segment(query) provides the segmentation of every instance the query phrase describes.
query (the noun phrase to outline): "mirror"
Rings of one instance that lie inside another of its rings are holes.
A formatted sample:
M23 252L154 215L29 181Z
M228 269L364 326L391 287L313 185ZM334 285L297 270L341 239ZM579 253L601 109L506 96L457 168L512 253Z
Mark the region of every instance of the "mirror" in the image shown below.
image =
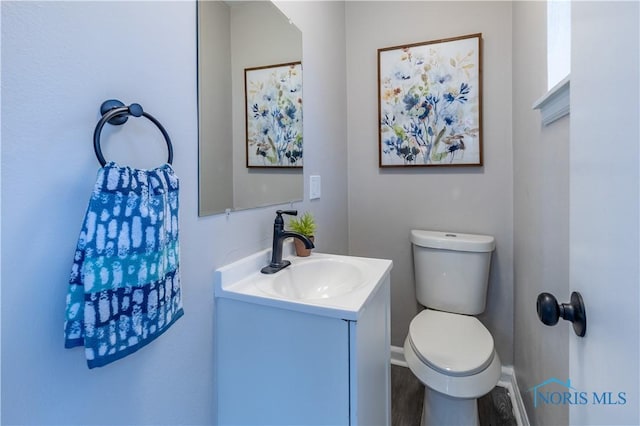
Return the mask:
M199 216L297 201L303 199L303 175L301 167L248 167L248 156L246 120L245 70L302 61L302 33L275 5L268 1L197 1L198 57L199 186Z

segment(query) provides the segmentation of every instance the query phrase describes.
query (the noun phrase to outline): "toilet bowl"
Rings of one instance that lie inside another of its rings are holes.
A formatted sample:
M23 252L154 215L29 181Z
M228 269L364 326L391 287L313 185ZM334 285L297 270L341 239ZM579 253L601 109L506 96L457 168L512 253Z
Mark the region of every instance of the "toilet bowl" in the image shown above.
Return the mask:
M479 320L474 317L459 314L455 314L425 309L412 320L409 333L404 344L404 353L407 364L413 373L426 387L422 421L422 425L478 425L477 398L490 392L497 383L501 374L501 365L499 357L495 350L492 336Z
M417 299L425 308L411 321L404 345L404 356L411 371L425 386L425 391L422 425L479 425L476 399L488 393L496 386L501 374L501 365L491 334L474 315L484 312L491 254L495 247L494 237L480 235L433 231L413 230L410 235L413 248Z

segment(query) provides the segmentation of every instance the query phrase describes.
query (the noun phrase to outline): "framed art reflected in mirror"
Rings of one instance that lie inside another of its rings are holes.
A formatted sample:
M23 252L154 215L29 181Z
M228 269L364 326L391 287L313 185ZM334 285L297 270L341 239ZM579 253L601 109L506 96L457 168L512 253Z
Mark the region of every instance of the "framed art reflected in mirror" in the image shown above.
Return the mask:
M302 105L302 62L289 63L250 68L245 69L245 120L247 150L246 161L247 167L302 167L303 161Z

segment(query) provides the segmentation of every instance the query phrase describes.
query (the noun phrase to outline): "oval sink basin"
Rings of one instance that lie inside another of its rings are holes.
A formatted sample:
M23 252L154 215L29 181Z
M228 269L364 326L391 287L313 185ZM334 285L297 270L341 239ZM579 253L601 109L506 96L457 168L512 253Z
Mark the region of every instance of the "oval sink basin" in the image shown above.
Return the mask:
M331 298L346 294L360 287L365 282L365 270L362 265L355 261L348 261L332 258L326 258L314 259L310 258L302 260L297 260L288 267L271 276L264 275L255 283L260 290L272 295L291 299L306 300Z

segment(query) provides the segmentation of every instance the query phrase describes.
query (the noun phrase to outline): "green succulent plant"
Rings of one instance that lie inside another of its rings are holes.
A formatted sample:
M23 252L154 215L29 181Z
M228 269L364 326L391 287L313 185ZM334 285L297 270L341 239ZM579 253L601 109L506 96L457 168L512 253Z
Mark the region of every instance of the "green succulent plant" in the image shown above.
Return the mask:
M308 237L313 236L316 230L317 225L313 216L310 212L306 212L299 217L290 218L289 222L289 226L290 230L299 233Z

